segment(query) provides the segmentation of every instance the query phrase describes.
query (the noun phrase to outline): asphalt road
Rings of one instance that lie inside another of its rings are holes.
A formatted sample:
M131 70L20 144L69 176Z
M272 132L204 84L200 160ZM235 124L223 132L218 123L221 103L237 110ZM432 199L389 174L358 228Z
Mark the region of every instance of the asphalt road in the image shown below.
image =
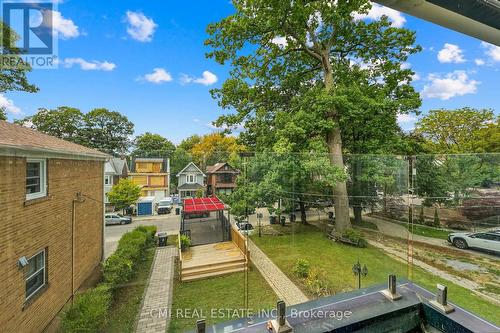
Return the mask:
M175 215L174 210L172 213L165 215L157 215L146 217L133 217L133 220L131 224L123 225L113 225L105 226L105 230L104 234L105 242L104 250L105 258L109 257L116 249L119 240L123 234L134 229L136 227L140 225L149 226L153 225L157 226L158 232L167 232L167 234L176 234L179 232L180 224L180 215Z

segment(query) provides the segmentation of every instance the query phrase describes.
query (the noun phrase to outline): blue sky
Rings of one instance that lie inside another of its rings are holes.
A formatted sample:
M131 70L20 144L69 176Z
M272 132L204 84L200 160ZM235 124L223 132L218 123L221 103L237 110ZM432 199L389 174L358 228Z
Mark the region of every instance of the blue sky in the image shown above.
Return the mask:
M207 37L205 30L208 23L217 21L233 12L233 8L228 0L197 1L100 1L64 0L58 4L58 13L54 13L54 28L58 31L59 69L53 70L35 69L28 78L40 88L40 92L33 94L10 92L0 96L0 105L6 108L10 120L34 114L39 107L50 108L65 105L79 108L85 112L97 107L103 107L123 113L135 124L136 135L148 131L158 133L177 143L191 134L203 134L216 130L209 124L222 113L208 92L211 88L220 86L227 77L228 69L205 57L204 41ZM409 59L408 65L417 73L414 85L423 97L422 112L435 108L456 108L467 106L500 110L499 86L500 80L500 49L454 31L376 5L366 20L387 13L395 25L402 26L417 31L417 42L424 48L423 52ZM411 129L415 120L412 115L400 118L401 127Z

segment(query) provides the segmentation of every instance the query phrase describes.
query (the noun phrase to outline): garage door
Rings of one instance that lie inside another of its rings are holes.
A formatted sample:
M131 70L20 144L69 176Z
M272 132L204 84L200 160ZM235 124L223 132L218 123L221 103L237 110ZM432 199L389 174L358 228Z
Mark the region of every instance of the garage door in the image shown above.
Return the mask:
M146 202L142 203L138 203L138 207L137 214L140 215L152 215L152 203L150 202Z

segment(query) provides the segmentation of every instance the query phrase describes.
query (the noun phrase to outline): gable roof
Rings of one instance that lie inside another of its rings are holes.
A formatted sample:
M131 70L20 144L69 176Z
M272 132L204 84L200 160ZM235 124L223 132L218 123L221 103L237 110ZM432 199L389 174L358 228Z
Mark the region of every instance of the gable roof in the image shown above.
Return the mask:
M187 164L181 171L177 173L177 177L181 176L179 175L181 174L191 165L195 167L199 172L200 173L205 177L206 176L197 165L193 163L195 162L191 162Z
M125 159L119 158L112 158L107 161L106 160L105 168L105 172L107 173L111 173L115 175L122 175L125 167L127 172L128 172L128 166Z
M229 170L222 170L227 173L230 172L234 173L238 173L240 172L239 170L232 167L229 163L225 162L220 162L208 167L207 165L206 170L207 174L211 173L215 173L221 169L224 165L226 165L231 169Z
M9 123L5 121L0 121L0 154L7 155L14 154L19 156L19 151L28 153L49 154L71 159L100 159L104 160L110 157L108 154L52 136L42 133L32 129L15 124Z

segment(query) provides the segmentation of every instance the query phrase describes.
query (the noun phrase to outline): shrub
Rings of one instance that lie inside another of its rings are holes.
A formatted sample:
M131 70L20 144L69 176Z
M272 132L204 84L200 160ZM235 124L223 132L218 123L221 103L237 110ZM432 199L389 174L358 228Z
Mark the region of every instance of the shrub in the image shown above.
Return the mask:
M357 243L357 246L360 247L365 247L368 245L367 244L366 240L362 238L361 233L357 230L352 229L348 229L341 235L344 237L348 239L352 242Z
M76 296L72 306L63 312L62 323L63 332L98 332L103 328L107 321L109 309L111 305L112 296L109 287L105 284L101 284L96 287Z
M186 235L180 235L181 250L183 250L189 248L191 245L191 239Z
M126 258L122 255L117 252L108 258L107 258L103 265L103 280L111 286L116 287L123 283L127 282L132 276L133 272L133 263L130 259Z
M328 281L324 272L317 269L311 269L308 276L305 280L306 285L313 294L320 297L327 296L332 294L332 289Z
M156 232L156 227L147 227L139 226L132 231L124 234L119 241L117 249L103 264L103 280L113 288L125 283L132 277L136 264L143 256L146 249L154 244L154 236Z
M310 268L310 264L308 260L302 259L298 259L295 265L294 269L294 273L300 277L301 278L306 278L309 276Z

